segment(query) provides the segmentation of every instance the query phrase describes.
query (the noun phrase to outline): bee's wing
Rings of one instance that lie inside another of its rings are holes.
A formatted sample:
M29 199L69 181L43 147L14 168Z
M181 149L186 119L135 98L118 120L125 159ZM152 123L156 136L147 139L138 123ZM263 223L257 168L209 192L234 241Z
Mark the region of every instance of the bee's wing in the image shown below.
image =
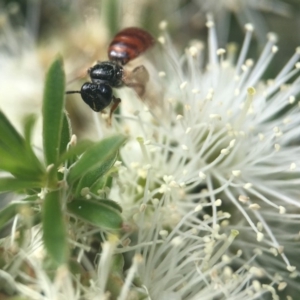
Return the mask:
M139 65L130 71L125 71L124 79L123 80L125 85L132 88L138 96L150 111L160 119L164 117L165 111L165 104L162 100L164 97L163 92L161 88L161 83L158 79L156 70L151 64L147 64L147 68L143 65Z
M88 61L83 63L80 67L77 67L69 72L68 79L69 77L71 78L67 81L67 85L71 84L75 81L81 80L86 77L89 76L90 72L91 66L97 63L98 64L102 62L100 61L92 61L89 59Z
M149 80L149 74L146 68L142 65L141 65L136 67L131 71L127 71L125 75L123 80L125 85L134 89L137 94L141 99L145 93L146 85Z
M76 70L72 71L71 75L71 79L68 79L67 84L68 85L72 84L74 82L82 79L87 77L88 73L88 71L89 69L85 67L81 68L80 68Z

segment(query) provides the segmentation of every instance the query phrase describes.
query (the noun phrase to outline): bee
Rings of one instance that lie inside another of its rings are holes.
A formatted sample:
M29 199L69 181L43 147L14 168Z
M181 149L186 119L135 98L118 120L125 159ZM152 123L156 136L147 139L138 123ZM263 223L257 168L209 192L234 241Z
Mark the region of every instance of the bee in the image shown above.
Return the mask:
M142 29L134 27L130 27L122 30L115 35L108 48L108 55L109 61L99 62L88 70L88 75L90 76L91 82L87 82L83 84L80 91L67 91L66 94L79 93L86 104L90 106L91 109L97 112L101 112L107 107L111 105L109 114L110 120L113 113L117 108L122 99L113 96L113 88L119 88L123 86L132 87L140 97L144 94L145 88L145 84L149 79L149 75L144 66L138 66L130 72L126 71L123 66L143 53L154 45L154 39L150 33Z

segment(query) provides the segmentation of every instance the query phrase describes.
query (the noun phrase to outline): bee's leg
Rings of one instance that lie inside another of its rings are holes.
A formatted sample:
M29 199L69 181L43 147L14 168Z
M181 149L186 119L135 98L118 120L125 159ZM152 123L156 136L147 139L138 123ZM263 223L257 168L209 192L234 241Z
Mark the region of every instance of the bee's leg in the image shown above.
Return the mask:
M112 101L113 103L110 109L109 118L108 120L109 124L110 125L111 125L111 121L113 112L115 111L121 102L121 99L119 98L115 98L117 97L113 96Z

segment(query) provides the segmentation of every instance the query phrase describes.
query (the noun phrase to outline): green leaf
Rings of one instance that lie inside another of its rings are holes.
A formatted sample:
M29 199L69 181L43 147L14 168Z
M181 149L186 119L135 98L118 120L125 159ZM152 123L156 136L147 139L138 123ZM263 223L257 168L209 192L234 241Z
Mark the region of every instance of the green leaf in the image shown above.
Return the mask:
M40 180L44 172L44 170L40 162L34 153L31 147L27 144L23 138L15 129L3 113L0 110L0 169L4 170L13 174L14 176L27 179L31 179Z
M24 140L21 136L15 129L8 119L6 117L2 111L0 109L0 140L7 148L18 151L19 149L24 147Z
M44 91L43 106L42 110L43 118L43 140L44 152L45 160L47 165L54 164L57 162L61 143L61 139L63 122L63 115L65 92L65 75L64 75L62 58L58 57L52 64L49 69L46 76L46 81Z
M0 141L0 169L9 172L16 177L25 179L26 180L40 181L41 183L43 180L43 176L44 170L42 166L31 150L26 150L24 149L22 154L18 155L11 151L4 148Z
M110 184L112 180L112 177L110 175L106 175L102 177L91 186L89 190L90 190L90 192L95 194L98 195L99 193L99 191L104 190L105 187L111 188Z
M122 208L116 201L108 199L99 199L101 200L96 200L98 201L102 204L104 204L120 212L121 214L122 212Z
M40 199L38 195L34 194L36 195L27 196L21 200L19 201L30 202L28 203L35 202Z
M64 112L63 116L63 120L61 132L61 138L59 150L59 154L66 152L68 143L70 142L72 133L71 125L70 120L66 112Z
M111 156L106 159L102 164L97 167L98 168L87 173L82 177L77 185L75 194L79 196L81 192L82 189L86 187L92 187L97 181L101 179L101 177L107 173L113 166L118 156L118 151L116 152L111 154Z
M61 134L61 139L59 151L59 156L58 161L55 167L56 169L60 167L62 165L68 168L71 165L76 161L74 157L70 157L72 158L62 162L60 162L61 155L66 153L70 147L70 146L73 147L74 146L69 144L71 140L72 132L71 123L67 113L65 112L64 111L63 118L63 122ZM64 176L64 174L60 173L58 175L58 180L62 180Z
M68 160L75 160L78 155L80 155L94 144L93 142L86 140L87 141L82 141L73 146L70 147L67 152L62 153L60 157L59 158L57 166L58 166Z
M28 189L41 188L43 185L43 183L38 181L34 181L23 179L7 177L3 177L1 178L0 179L0 192L16 191L21 190Z
M126 139L123 135L116 135L111 137L104 139L94 145L85 152L82 156L70 170L68 175L68 179L71 184L78 179L89 172L93 171L103 164L113 156L123 143L124 143Z
M32 134L34 126L36 122L37 118L35 115L31 114L31 115L26 116L23 122L24 124L24 133L25 141L27 145L30 145L31 141Z
M88 200L75 200L67 204L67 207L70 213L94 225L102 228L109 229L117 230L121 228L122 222L122 218L120 213L115 209L105 204L100 201Z
M44 200L42 213L43 213L42 219L43 229L43 238L46 250L51 258L59 265L67 263L69 251L68 252L67 238L66 227L61 207L61 200L60 191L52 191L47 193Z

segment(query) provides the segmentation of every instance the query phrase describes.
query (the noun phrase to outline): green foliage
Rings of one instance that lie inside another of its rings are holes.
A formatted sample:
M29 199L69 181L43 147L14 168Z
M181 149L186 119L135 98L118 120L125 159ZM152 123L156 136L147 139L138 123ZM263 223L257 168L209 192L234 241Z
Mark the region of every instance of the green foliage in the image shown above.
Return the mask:
M66 227L62 211L62 207L61 202L62 198L60 194L61 190L55 190L47 193L44 200L43 207L43 215L42 219L43 227L43 238L45 246L49 254L52 258L57 264L63 264L67 263L68 255L67 235L66 231ZM52 217L55 216L55 219Z
M112 167L117 159L118 153L117 148L123 143L124 139L121 137L113 137L104 140L97 144L92 147L87 151L82 156L79 162L70 170L68 178L70 182L73 182L80 177L80 179L77 185L77 190L76 194L80 196L81 190L85 187L91 187L107 173ZM111 144L114 143L114 145Z
M99 170L99 174L103 175L110 167L116 156L116 153L120 146L124 143L125 139L123 136L117 135L119 136L113 136L102 140L91 147L86 151L78 161L70 170L68 175L68 179L70 183L74 183L80 177L94 171ZM95 174L90 177L91 183L95 183Z
M59 147L62 133L63 117L64 101L65 79L62 67L62 62L61 58L57 58L51 66L47 74L44 92L44 96L42 114L43 112L43 137L44 151L45 161L47 165L56 163L58 157L59 151Z
M44 90L43 109L42 108L43 120L43 145L45 161L47 166L52 164L56 164L58 160L62 134L63 122L64 97L65 83L65 78L62 66L62 60L60 57L56 59L49 69L46 78L46 82ZM57 180L57 173L53 167L49 173L50 175L48 184L52 187L54 187L55 180Z
M26 118L23 123L23 136L17 131L4 114L0 110L0 172L5 172L5 176L0 176L0 193L19 194L18 199L23 195L23 200L14 201L0 210L0 230L4 228L18 215L16 230L22 232L31 226L42 224L43 242L48 253L47 260L51 260L54 265L68 265L73 253L77 253L73 243L78 243L75 237L79 226L98 230L103 232L120 230L123 222L121 214L122 208L114 201L105 198L101 199L95 194L100 190L107 190L112 182L111 174L114 169L112 168L118 156L119 149L126 140L124 136L118 135L112 136L95 143L88 141L72 142L72 130L70 121L67 114L64 110L65 78L62 59L58 57L50 67L47 73L44 92L42 113L43 121L43 152L44 156L42 160L37 156L31 143L32 135L36 117L31 115Z
M31 147L29 147L25 140L16 130L11 124L1 110L0 112L0 170L6 171L10 173L17 178L29 180L29 179L33 179L40 182L40 187L43 182L43 178L44 168L34 153Z
M98 201L83 199L82 200L78 199L71 202L67 205L69 211L80 218L94 225L104 228L117 230L120 229L122 222L121 214L108 202Z

